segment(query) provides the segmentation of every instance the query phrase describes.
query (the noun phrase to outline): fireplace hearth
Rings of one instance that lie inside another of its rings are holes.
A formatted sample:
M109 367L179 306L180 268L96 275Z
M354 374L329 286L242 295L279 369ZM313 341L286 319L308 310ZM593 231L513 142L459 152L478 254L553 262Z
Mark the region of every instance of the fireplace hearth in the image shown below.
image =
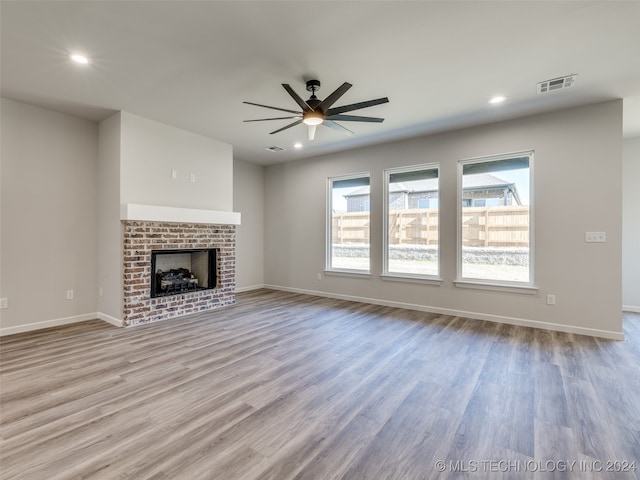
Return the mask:
M135 220L123 220L123 251L124 261L123 324L129 327L216 309L235 303L235 254L236 224L183 223ZM182 268L187 269L198 281L198 288L176 292L170 295L156 295L156 274L158 269L168 272ZM195 252L210 251L207 260L202 262ZM178 261L183 254L189 254L191 264ZM203 274L196 265L203 263L209 266ZM165 254L179 254L173 259ZM161 263L170 258L170 263ZM150 293L153 287L155 297ZM152 266L152 259L155 255L155 260Z

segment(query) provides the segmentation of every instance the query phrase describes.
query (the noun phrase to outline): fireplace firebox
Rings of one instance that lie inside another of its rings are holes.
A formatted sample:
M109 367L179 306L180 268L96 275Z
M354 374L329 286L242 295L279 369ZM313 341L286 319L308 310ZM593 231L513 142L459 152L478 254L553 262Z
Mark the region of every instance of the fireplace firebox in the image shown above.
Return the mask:
M151 297L155 298L217 288L216 262L216 249L178 249L174 250L151 250Z

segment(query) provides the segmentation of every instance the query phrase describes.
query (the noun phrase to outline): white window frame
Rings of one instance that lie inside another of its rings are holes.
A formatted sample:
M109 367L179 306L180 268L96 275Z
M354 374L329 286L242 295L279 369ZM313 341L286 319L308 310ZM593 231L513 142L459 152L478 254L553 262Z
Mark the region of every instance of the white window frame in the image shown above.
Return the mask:
M326 207L326 223L325 228L326 232L325 245L325 266L324 273L328 275L337 275L361 277L371 277L371 228L369 225L369 266L368 270L358 269L333 268L332 264L332 220L333 188L334 182L368 177L369 181L370 192L369 193L369 202L371 205L371 196L372 192L371 185L371 176L370 172L361 172L359 173L328 177L327 182ZM370 223L371 225L371 212L369 208Z
M383 272L380 276L383 280L400 281L438 285L442 284L441 273L441 247L440 249L442 227L441 220L440 208L438 208L438 253L437 257L438 271L436 275L402 273L389 271L389 182L392 174L409 172L423 170L436 170L438 174L438 199L440 200L440 163L428 163L423 164L385 169L383 173L383 262Z
M466 159L458 161L457 174L457 277L454 283L458 287L490 290L519 293L535 294L538 290L535 284L535 227L534 150L524 151ZM529 279L525 282L513 282L488 279L466 278L462 276L462 236L463 182L463 166L475 163L484 163L526 156L529 160Z

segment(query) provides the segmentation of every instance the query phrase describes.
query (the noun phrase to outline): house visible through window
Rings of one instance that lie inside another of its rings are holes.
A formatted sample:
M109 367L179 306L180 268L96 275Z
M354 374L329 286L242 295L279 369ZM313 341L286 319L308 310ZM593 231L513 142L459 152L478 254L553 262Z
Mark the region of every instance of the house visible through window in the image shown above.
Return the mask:
M459 170L461 177L460 206L461 210L458 237L458 278L464 280L503 284L520 284L533 285L533 267L531 200L531 171L533 156L532 151L519 154L493 157L460 162Z
M346 176L329 178L328 183L327 247L326 269L330 271L341 271L359 273L368 273L370 269L370 207L369 190L370 178L368 173Z
M438 208L439 202L438 198L432 198L430 199L419 199L418 202L418 208Z
M386 197L385 224L384 273L388 275L438 277L439 273L439 178L437 165L423 165L385 170L385 193Z

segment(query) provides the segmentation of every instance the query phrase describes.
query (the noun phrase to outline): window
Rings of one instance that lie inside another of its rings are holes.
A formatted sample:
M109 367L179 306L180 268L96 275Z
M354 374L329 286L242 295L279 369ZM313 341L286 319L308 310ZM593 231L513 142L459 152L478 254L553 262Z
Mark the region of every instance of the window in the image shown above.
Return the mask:
M418 202L418 208L438 208L439 203L439 199L437 198L429 198L425 199L419 199Z
M458 226L458 279L462 281L520 286L533 286L533 235L531 181L532 175L533 151L480 159L461 161L459 165L459 200L460 210Z
M392 276L435 278L439 277L439 211L438 207L439 193L439 183L438 166L432 164L401 168L389 169L385 171L385 215L384 274Z
M354 175L328 178L327 223L327 236L326 269L330 271L338 271L358 273L369 273L370 267L370 177L368 173Z

